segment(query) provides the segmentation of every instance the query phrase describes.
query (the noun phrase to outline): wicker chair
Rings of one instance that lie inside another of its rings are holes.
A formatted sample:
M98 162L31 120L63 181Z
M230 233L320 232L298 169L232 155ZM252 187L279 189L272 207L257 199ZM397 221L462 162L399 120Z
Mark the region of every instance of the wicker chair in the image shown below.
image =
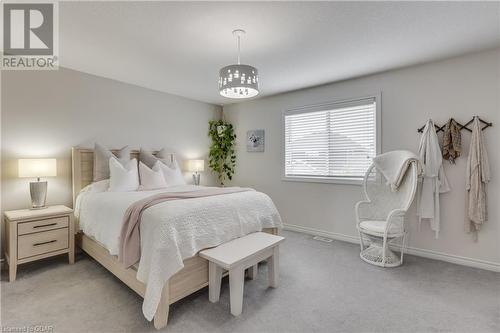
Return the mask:
M408 169L404 178L397 191L392 191L383 178L376 170L373 164L370 166L365 175L363 184L365 200L357 203L355 209L358 230L360 239L361 251L360 255L361 259L371 264L383 267L395 267L402 264L404 251L406 247L407 233L405 226L405 214L410 206L415 196L418 178L417 173L417 166L414 161ZM396 246L395 241L399 240L400 255L399 256L391 250L390 245Z

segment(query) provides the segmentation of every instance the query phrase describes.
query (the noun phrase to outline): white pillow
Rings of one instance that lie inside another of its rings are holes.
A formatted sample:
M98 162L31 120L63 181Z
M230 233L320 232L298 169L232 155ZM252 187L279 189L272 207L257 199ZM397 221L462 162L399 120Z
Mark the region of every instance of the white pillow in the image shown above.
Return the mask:
M89 193L95 193L104 192L108 191L109 185L109 179L105 179L100 181L94 182L86 186L80 190L80 193L88 192Z
M166 182L162 171L159 165L161 162L157 160L152 169L147 166L147 165L142 162L139 162L139 173L141 186L140 187L141 190L151 190L163 188L168 187Z
M123 166L116 158L112 157L109 160L110 174L110 178L109 187L108 191L116 192L137 191L139 186L139 179L137 163L137 159L132 159Z
M94 193L104 192L108 190L110 181L109 179L105 179L105 180L98 181L88 185L89 189L89 192Z
M186 185L186 182L179 167L177 163L177 161L175 161L171 163L171 167L161 162L158 164L160 168L163 173L167 186Z

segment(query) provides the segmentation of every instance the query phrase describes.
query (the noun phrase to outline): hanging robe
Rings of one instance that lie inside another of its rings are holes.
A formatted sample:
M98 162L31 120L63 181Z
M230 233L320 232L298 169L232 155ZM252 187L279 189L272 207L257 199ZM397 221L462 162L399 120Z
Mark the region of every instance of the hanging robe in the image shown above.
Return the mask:
M457 122L452 118L447 122L444 130L442 147L443 153L443 159L448 160L454 164L456 159L461 156L461 129Z
M440 204L439 200L440 194L450 191L450 188L444 170L442 163L442 156L434 124L432 120L428 120L423 132L420 143L418 153L423 169L423 174L419 181L417 196L417 214L419 222L419 227L423 219L429 219L431 228L435 233L436 240L439 236L440 226Z
M486 150L480 121L478 117L474 117L472 128L472 134L466 170L466 197L467 201L466 206L467 211L466 228L466 232L474 232L475 241L477 239L477 232L480 228L482 224L486 222L488 218L487 209L487 183L491 180L488 156Z

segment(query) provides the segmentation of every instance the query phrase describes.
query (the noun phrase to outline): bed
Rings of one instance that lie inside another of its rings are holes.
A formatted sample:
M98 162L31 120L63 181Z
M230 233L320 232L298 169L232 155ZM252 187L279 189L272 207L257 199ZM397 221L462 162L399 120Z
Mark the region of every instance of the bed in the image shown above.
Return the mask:
M145 278L138 274L146 265L151 272L164 270L155 268L161 266L158 262L149 262L141 257L141 261L130 268L126 268L119 262L112 242L107 241L111 236L102 236L98 228L101 223L97 220L105 218L110 220L117 220L111 215L104 217L94 214L82 215L80 220L80 209L91 211L97 205L103 207L109 201L111 207L113 202L121 202L121 206L125 207L124 202L129 202L137 196L142 197L149 193L130 193L111 197L112 193L103 193L98 197L89 195L82 207L82 199L81 190L92 183L93 173L93 149L77 148L72 149L73 206L79 210L75 214L76 245L102 265L134 291L146 300L143 305L143 311L148 319L144 307L149 297L159 301L154 301L154 312L150 313L153 308L149 305L150 317L154 315L154 326L158 329L166 327L168 320L169 305L187 296L208 285L208 262L196 254L181 260L182 267L172 275L156 290L151 291L153 283L145 283ZM278 214L273 223L269 222L272 227L261 227L265 232L276 234L281 226L281 221ZM135 150L131 152L131 158L138 158L139 151ZM148 226L141 234L141 239L148 236ZM244 199L235 197L232 204L236 205ZM251 228L239 232L248 233L253 232ZM163 214L157 208L158 212L153 212L148 215ZM146 213L143 217L144 224ZM221 234L221 229L216 232ZM175 157L171 155L171 161ZM114 222L116 228L118 222ZM110 207L109 211L114 212Z

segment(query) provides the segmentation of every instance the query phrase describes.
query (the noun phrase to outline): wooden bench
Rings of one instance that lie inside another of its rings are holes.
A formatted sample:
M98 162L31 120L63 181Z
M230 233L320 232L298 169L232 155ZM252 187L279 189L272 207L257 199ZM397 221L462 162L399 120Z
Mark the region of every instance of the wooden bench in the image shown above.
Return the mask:
M268 273L269 285L274 288L278 286L279 264L279 243L283 241L284 237L269 234L262 232L256 232L231 241L213 248L201 251L199 255L209 261L209 300L212 302L218 302L220 295L221 280L224 269L229 272L231 314L237 316L241 314L243 301L244 273L247 268L250 268L250 276L255 279L257 272L257 264L261 261L268 259Z

